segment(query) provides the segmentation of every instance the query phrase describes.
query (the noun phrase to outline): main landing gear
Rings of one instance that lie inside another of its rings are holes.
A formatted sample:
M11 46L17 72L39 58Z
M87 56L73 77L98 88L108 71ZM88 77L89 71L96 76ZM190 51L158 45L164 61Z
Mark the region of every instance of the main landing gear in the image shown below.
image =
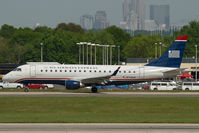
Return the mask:
M25 92L29 92L29 90L28 85L23 85L25 86L24 91Z
M91 89L92 93L97 93L98 92L98 88L97 90L96 86L92 86L92 87Z

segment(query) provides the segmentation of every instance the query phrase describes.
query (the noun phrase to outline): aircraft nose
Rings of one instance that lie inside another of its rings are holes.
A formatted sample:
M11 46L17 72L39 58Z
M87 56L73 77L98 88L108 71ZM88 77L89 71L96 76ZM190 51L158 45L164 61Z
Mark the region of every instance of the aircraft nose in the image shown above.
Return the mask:
M6 82L10 82L11 81L8 75L4 75L6 76L3 76L2 80Z

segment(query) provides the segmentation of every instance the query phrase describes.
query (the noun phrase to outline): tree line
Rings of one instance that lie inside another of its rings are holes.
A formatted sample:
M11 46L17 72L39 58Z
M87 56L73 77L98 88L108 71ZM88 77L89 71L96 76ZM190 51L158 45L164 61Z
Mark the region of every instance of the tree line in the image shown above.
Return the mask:
M167 49L176 38L177 36L182 35L188 35L189 37L188 43L186 48L184 57L191 58L195 56L195 45L199 44L199 22L193 21L187 25L183 27L180 31L175 32L172 36L150 35L139 34L133 37L116 26L112 26L100 31L93 30L85 31L79 25L72 23L67 24L63 23L58 24L56 28L52 28L45 26L41 26L34 28L24 27L26 28L16 28L13 26L5 24L1 26L0 33L0 63L8 63L23 64L27 62L40 62L40 43L43 43L43 60L46 62L58 62L68 64L77 64L79 56L79 46L76 44L79 42L91 42L97 44L109 45L113 45L120 46L121 56L121 61L125 61L127 57L128 58L155 58L156 50L156 46L155 44L160 42L163 44L161 49L162 53ZM98 48L97 51L97 64L102 64L102 49ZM117 48L113 48L113 64L117 64ZM157 45L158 55L160 54L160 45Z

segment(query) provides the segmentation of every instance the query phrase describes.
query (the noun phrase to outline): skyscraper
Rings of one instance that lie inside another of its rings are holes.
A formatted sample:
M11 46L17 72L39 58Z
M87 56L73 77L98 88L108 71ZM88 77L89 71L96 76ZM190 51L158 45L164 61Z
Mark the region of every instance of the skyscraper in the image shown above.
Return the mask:
M169 11L170 13L169 9L170 11L169 5L151 5L150 8L150 18L151 20L155 20L156 24L162 29L164 27L168 30L170 27L170 15Z
M107 19L107 15L105 11L97 11L95 15L94 29L101 30L107 28L109 25L109 23Z
M138 25L137 29L139 30L143 30L144 29L145 19L145 9L144 0L124 0L123 5L123 21L125 21L126 22L129 17L130 13L131 14L133 13L130 11L134 11L135 14L136 12L137 17L136 22L137 20L137 27ZM135 21L134 19L133 21Z
M93 16L91 15L84 15L80 17L80 23L83 29L88 30L93 29Z

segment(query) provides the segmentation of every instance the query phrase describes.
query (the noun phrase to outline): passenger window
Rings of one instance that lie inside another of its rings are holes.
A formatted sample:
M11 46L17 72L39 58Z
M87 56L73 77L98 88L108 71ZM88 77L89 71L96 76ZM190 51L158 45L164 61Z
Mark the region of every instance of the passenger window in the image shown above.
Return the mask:
M57 72L57 70L54 71Z
M99 73L101 73L101 70L99 70Z
M81 70L78 71L81 72Z
M90 72L92 72L91 69Z
M48 72L48 70L45 71Z
M62 72L62 70L59 71Z
M52 70L49 71L52 72Z
M69 72L72 72L70 69Z
M43 72L43 70L40 71Z
M123 72L126 73L126 71Z
M128 72L131 73L131 71Z
M118 72L121 73L121 71Z
M106 71L103 72L106 73Z
M76 70L73 71L76 72Z
M96 73L96 69L94 72Z
M86 72L86 70L83 71Z
M108 72L111 73L111 71Z
M67 72L67 70L64 71Z

